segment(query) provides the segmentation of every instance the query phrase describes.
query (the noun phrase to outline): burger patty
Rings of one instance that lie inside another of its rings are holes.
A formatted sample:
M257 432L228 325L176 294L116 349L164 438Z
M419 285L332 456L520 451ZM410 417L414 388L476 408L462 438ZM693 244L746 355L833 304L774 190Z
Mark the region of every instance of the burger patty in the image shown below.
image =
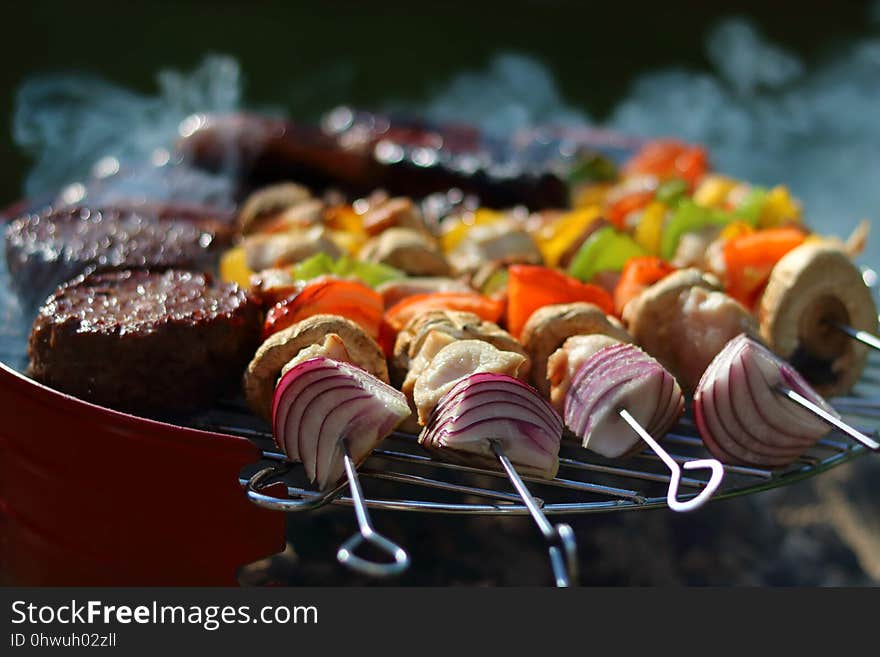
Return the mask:
M60 284L85 272L124 268L146 267L155 268L211 269L220 245L227 237L220 222L187 218L170 218L167 214L123 208L100 210L73 208L23 216L10 223L5 235L6 260L13 286L20 299L31 309L41 302Z
M152 272L145 270L120 270L83 275L59 287L40 309L29 338L29 374L38 381L71 395L119 410L146 413L169 413L193 410L210 405L223 390L236 385L259 342L262 315L255 301L235 284L213 282L209 275L178 270Z

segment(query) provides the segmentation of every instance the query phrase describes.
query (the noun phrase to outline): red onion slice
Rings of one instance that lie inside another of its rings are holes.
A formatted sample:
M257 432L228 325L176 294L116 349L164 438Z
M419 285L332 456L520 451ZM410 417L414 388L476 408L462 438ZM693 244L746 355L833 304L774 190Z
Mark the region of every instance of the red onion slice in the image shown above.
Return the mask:
M340 439L346 439L353 459L359 465L369 454L410 412L405 395L358 367L321 356L303 361L286 372L276 387L273 402L272 424L275 442L291 461L302 462L309 480L323 490L336 484L343 476L344 470Z
M635 345L619 344L600 349L581 365L574 377L565 399L564 417L566 425L582 442L583 446L609 458L616 458L628 455L644 443L619 415L620 408L626 408L648 433L658 439L664 435L683 412L684 402L681 388L669 372L658 362Z
M834 416L840 417L805 381L792 367L751 337L741 334L727 343L725 347L713 360L701 379L694 396L694 414L699 432L708 449L721 461L764 467L782 467L793 462L829 431L827 424L819 417L784 398L776 389L781 386L793 389Z
M491 373L478 373L469 376L458 383L442 398L432 413L419 438L420 444L445 459L496 469L501 468L492 450L491 441L497 440L510 460L521 472L548 478L554 477L558 469L558 454L563 428L562 420L552 407L531 387L511 376Z

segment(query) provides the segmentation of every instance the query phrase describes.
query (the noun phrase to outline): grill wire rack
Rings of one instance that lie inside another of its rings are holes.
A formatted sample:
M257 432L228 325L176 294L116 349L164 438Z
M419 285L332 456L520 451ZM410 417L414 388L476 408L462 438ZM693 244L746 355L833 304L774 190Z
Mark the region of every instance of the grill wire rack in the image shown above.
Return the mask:
M418 446L415 436L395 432L373 451L359 469L369 509L437 514L504 515L526 515L530 513L502 471L436 461ZM668 468L649 448L624 461L606 459L578 446L573 440L562 440L559 474L552 480L523 476L546 515L558 515L643 510L667 507L666 494L670 479ZM275 445L266 423L250 414L241 403L228 401L188 423L195 428L246 437L262 450L263 459L246 467L239 476L243 489L254 474L274 465L278 473L271 481L286 486L288 496L308 502L302 508L316 508L327 504L353 506L345 484L322 494L308 487L300 464L288 465ZM724 481L711 499L717 500L755 493L805 480L871 451L835 429L787 468L779 469L724 465ZM880 422L880 354L871 354L863 376L851 395L830 400L846 422L872 436ZM679 464L692 459L711 458L698 435L690 409L661 442ZM693 499L706 486L708 477L681 476L678 500ZM371 481L393 482L395 494L381 497L371 495Z

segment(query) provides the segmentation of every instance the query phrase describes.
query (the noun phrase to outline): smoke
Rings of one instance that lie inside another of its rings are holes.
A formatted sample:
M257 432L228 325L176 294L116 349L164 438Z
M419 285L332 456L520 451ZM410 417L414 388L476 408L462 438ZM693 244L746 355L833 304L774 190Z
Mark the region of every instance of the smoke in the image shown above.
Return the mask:
M652 72L636 80L627 95L605 119L592 119L566 102L550 71L531 58L515 54L498 55L484 70L464 73L444 85L424 108L429 118L473 122L491 133L507 132L539 123L595 124L627 134L646 137L671 136L707 145L717 170L764 185L787 184L804 202L808 223L819 231L845 235L861 218L880 219L880 36L854 42L817 67L809 68L793 54L770 42L753 24L740 17L722 21L707 37L706 52L712 67L709 71L677 69ZM865 254L867 262L880 262L880 238L874 233ZM872 9L873 20L880 25L880 1Z
M464 72L440 85L429 101L410 107L436 121L471 121L496 138L542 124L575 126L598 125L638 137L674 136L708 146L716 169L765 185L785 183L804 201L808 222L819 230L843 235L861 218L880 219L880 1L871 15L879 35L849 44L818 66L809 66L767 39L754 25L742 18L725 19L708 36L705 47L711 70L676 69L653 72L638 79L615 109L606 117L592 117L565 99L550 70L534 59L515 53L498 54L484 69ZM176 136L179 123L193 112L225 112L242 106L242 72L231 57L211 56L192 72L163 72L158 77L156 95L138 94L88 76L51 76L28 82L18 93L14 123L15 140L36 159L24 190L29 196L57 189L90 174L122 164L160 160ZM214 202L230 199L229 181L190 172L198 181L163 166L119 176L109 190L119 196L139 191L151 197L185 196L195 189ZM876 235L871 237L868 258L880 262L880 244Z
M150 198L172 198L189 195L191 201L194 188L204 198L221 204L228 199L228 184L223 178L168 169L169 148L175 141L181 120L197 112L228 112L240 107L243 87L241 70L234 59L222 56L209 56L192 72L164 71L157 76L157 94L151 95L139 94L90 75L68 74L42 76L26 82L16 95L13 131L15 142L36 161L26 178L24 192L27 198L56 192L72 182L115 174L122 166L139 165L116 178L114 186L101 190L103 203L134 192ZM67 192L76 195L78 187Z

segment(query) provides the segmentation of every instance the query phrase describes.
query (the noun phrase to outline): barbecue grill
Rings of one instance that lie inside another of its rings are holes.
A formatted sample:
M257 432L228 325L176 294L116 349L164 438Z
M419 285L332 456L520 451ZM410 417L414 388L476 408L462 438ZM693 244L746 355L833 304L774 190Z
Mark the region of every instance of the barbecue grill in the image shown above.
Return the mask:
M307 489L301 467L284 462L264 422L250 414L239 400L225 400L206 413L168 423L127 415L78 400L33 382L5 363L0 368L0 408L7 420L0 436L0 497L3 528L0 552L4 584L232 584L239 567L282 550L284 542L284 510L306 511L326 504L352 506L353 500L345 485L323 494ZM359 468L368 508L411 513L504 516L527 516L530 512L502 472L431 460L417 445L414 436L395 433ZM647 449L621 465L577 447L563 444L559 475L553 480L523 477L548 517L664 508L671 474L660 458ZM868 448L835 431L785 470L724 465L725 478L712 500L757 493L812 477L868 453ZM880 357L871 356L865 375L851 396L834 400L834 405L849 422L872 433L880 414ZM663 442L677 463L708 456L688 413ZM678 500L693 499L706 485L708 477L687 471L679 483ZM394 496L376 497L370 493L374 482L393 482ZM211 498L210 504L187 504L187 497ZM223 537L208 544L206 536Z
M283 550L286 511L305 512L326 505L356 506L362 521L365 508L408 513L499 516L536 516L535 506L548 516L657 509L669 505L669 498L686 504L715 486L706 470L679 469L678 464L708 458L689 411L663 440L673 466L649 449L622 463L608 460L578 447L562 444L559 475L552 480L522 477L532 496L525 497L505 472L443 462L428 457L411 435L395 433L358 468L366 492L352 494L346 484L321 494L307 487L301 466L289 464L275 446L267 424L249 412L240 399L225 399L208 411L185 417L146 419L96 406L40 385L23 375L29 324L10 291L5 264L0 261L0 411L5 419L0 429L0 584L72 585L234 584L240 567ZM712 500L756 493L801 481L865 454L870 449L835 430L790 466L780 470L724 465L724 479ZM865 374L850 396L831 401L847 422L872 435L880 417L880 355L871 354ZM553 534L543 525L558 582L566 569L574 580L573 536L565 532ZM362 563L362 571L386 574L401 564L401 559L382 565ZM351 562L357 540L384 541L379 533L368 539L363 530L348 545ZM393 495L375 495L373 482L390 482ZM865 281L874 282L877 276L866 270ZM394 554L397 546L385 544L386 551Z

